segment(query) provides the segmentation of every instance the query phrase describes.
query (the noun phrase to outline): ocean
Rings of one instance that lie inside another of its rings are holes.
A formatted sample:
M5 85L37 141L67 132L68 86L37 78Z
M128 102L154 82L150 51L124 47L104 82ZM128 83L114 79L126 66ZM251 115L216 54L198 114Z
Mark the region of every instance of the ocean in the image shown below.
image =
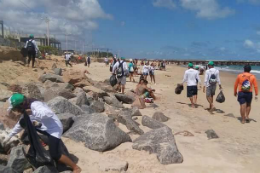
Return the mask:
M230 65L232 66L216 66L217 69L221 71L225 71L237 74L242 73L244 70L244 66L234 65ZM260 80L260 66L251 66L252 68L251 73L255 75L258 80Z

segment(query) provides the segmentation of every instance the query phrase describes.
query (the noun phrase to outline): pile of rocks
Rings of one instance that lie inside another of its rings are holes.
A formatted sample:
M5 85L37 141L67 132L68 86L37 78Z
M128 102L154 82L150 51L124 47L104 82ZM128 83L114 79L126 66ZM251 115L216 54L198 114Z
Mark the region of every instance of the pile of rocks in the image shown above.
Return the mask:
M132 142L132 140L128 133L123 131L116 125L115 121L126 126L130 132L140 135L133 143L133 149L140 150L145 150L156 154L159 161L163 164L181 163L183 159L177 148L173 134L171 129L164 124L169 118L162 113L156 112L153 117L143 116L137 107L129 108L124 108L124 104L132 104L135 100L133 96L121 94L115 94L113 88L108 84L104 82L96 82L86 77L82 77L81 73L75 73L64 80L62 76L62 70L54 68L54 73L44 73L39 79L41 83L30 83L17 87L22 89L22 93L29 97L33 97L46 102L51 109L55 112L60 119L64 128L64 132L63 136L76 141L80 141L84 143L86 147L92 150L103 152L113 149L121 144L125 142ZM0 161L0 172L10 172L19 173L31 167L24 155L22 151L25 145L17 146L19 138L13 138L6 146L0 145L0 150L1 154L7 154L7 150L11 150L8 161ZM44 166L34 170L35 173L59 172L55 167ZM135 121L136 117L142 117L142 125L153 129L145 134L141 128L139 123ZM0 123L0 140L3 141L7 134ZM122 161L124 167L122 168L125 172L129 163ZM101 167L104 171L112 169L110 164L108 168ZM5 101L11 96L7 94L3 100Z

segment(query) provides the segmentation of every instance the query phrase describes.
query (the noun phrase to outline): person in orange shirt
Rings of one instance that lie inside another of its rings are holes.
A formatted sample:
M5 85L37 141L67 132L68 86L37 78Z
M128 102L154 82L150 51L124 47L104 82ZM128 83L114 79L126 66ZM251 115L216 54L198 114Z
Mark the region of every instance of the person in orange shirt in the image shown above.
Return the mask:
M234 87L234 94L235 98L237 95L237 99L240 104L240 112L242 120L241 121L242 124L251 122L250 121L249 119L249 115L251 110L251 104L253 95L252 93L253 87L254 85L255 95L255 100L259 99L258 98L258 88L257 81L254 75L250 73L251 69L251 66L249 65L245 65L244 68L244 73L239 74L237 77ZM238 90L238 94L237 92Z

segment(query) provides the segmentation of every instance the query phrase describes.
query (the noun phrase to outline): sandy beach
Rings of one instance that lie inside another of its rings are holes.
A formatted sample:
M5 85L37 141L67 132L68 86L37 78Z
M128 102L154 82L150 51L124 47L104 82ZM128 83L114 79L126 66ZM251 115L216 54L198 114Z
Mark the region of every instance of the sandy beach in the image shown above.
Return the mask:
M179 132L188 131L195 136L185 136L183 132L175 136L176 141L179 149L183 156L184 160L183 164L161 165L156 158L156 155L138 151L132 149L132 143L125 143L110 152L100 153L85 148L83 144L77 144L69 139L64 139L71 153L75 155L79 158L79 164L85 172L103 172L99 170L100 160L105 159L109 160L110 157L115 157L129 162L129 168L127 172L134 173L170 173L174 172L179 173L258 173L260 167L258 164L260 145L259 143L260 139L259 135L260 129L258 125L259 115L259 109L257 106L258 102L253 101L251 117L254 121L249 124L242 125L238 119L240 116L238 103L233 95L233 84L237 75L225 72L220 72L221 81L226 99L225 103L220 104L214 103L218 111L212 114L205 110L208 106L205 96L201 89L198 94L198 108L191 108L189 105L189 100L186 96L186 90L180 95L175 95L174 90L177 83L181 82L184 72L186 68L169 64L166 71L156 71L156 76L157 84L149 85L156 90L155 94L161 99L155 102L156 106L147 104L147 108L141 110L143 115L151 116L156 110L164 112L166 116L170 117L169 121L164 123L173 130L173 135ZM86 69L91 73L87 76L93 79L102 81L110 77L110 73L107 67L102 63L93 63L90 68L86 68L82 64L72 67L78 70ZM218 134L219 139L208 140L205 130L212 129ZM135 88L136 83L127 82L126 89L130 90ZM140 127L146 132L150 129L141 125ZM131 135L131 139L135 139L138 135ZM127 131L125 127L119 125L120 128ZM203 81L205 76L200 76ZM136 120L141 124L141 119Z

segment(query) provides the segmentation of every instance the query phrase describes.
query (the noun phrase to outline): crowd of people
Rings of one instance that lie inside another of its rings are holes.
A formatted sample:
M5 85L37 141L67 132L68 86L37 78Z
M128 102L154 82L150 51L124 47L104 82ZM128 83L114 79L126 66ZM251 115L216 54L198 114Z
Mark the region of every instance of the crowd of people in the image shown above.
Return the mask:
M258 86L256 78L251 72L251 65L244 65L244 72L238 75L234 85L234 95L237 99L240 105L241 122L242 124L250 122L249 116L251 109L251 105L253 96L252 92L254 87L255 93L255 100L259 99L258 98ZM207 66L207 69L205 73L204 81L203 92L206 93L206 98L209 104L208 111L212 112L216 109L213 103L216 92L217 85L219 86L219 90L222 91L221 81L220 79L219 70L215 68L214 62L210 61ZM190 100L192 108L195 108L197 104L198 86L202 89L200 76L201 71L198 67L194 67L193 63L188 63L188 70L185 71L183 79L181 85L187 84L187 96Z

